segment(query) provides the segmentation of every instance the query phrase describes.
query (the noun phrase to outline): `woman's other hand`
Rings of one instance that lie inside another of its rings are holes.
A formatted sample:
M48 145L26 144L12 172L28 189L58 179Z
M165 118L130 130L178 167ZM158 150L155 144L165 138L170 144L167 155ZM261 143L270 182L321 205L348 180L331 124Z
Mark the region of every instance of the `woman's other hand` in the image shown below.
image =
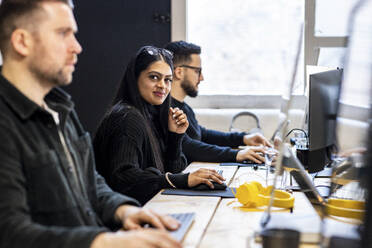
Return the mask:
M193 187L201 183L207 184L212 190L214 187L211 181L214 181L220 184L222 184L225 180L216 170L212 169L206 169L202 168L189 174L188 181L188 185L189 187Z
M186 114L181 110L178 108L172 108L172 106L169 110L168 121L168 128L170 132L181 134L185 133L189 125Z

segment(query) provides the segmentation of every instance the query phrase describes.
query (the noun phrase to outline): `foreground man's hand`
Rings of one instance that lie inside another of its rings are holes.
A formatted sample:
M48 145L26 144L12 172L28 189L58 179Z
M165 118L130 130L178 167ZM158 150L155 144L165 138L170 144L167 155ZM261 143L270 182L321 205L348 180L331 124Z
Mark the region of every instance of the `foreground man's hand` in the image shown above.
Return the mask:
M101 233L94 239L90 248L180 248L183 246L181 244L170 236L170 234L163 230L148 228L150 229L144 229L128 231L120 231L113 233Z
M163 230L175 230L179 227L180 223L176 220L170 216L166 215L159 214L151 210L141 208L129 205L123 205L117 209L115 214L115 218L122 223L124 229L129 230L141 229L144 224L149 224L153 227Z

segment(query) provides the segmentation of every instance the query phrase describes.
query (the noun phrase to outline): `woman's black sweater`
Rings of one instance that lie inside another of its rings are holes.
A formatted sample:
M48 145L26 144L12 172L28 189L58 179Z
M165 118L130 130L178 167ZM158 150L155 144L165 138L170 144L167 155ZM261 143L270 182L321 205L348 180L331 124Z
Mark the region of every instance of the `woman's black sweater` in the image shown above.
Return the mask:
M118 103L113 107L111 111L104 119L98 129L94 141L94 148L97 167L97 171L104 177L111 188L116 191L132 197L144 204L162 189L171 187L165 177L165 172L177 173L168 175L170 180L177 188L187 188L188 174L179 173L188 165L186 159L182 152L181 144L184 135L170 132L162 135L159 123L160 121L158 116L152 116L151 127L155 133L155 137L159 143L160 150L164 166L164 172L158 169L156 167L152 153L149 137L145 126L144 119L136 108L124 103Z

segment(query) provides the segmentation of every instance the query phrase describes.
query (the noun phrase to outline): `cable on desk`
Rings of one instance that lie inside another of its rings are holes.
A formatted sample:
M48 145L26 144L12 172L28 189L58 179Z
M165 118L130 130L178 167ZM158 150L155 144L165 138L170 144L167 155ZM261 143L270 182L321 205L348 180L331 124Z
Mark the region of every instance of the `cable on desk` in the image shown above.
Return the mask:
M304 129L296 128L291 129L286 135L285 138L286 138L294 131L299 131L303 132L306 139L306 142L308 146L309 144L308 136L306 132L307 131L302 130Z

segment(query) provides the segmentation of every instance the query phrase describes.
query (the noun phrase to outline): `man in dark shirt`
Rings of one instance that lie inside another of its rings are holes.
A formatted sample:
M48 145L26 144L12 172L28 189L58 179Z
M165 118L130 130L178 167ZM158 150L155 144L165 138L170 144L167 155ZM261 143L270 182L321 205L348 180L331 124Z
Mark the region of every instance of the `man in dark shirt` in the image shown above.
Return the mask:
M202 71L200 54L201 50L200 46L183 41L177 41L166 44L165 48L173 52L174 73L172 87L171 91L173 107L179 107L187 114L189 122L189 127L183 142L183 151L189 162L195 161L212 162L241 162L246 160L250 160L259 163L264 162L264 157L260 155L265 151L262 146L272 146L265 137L258 133L249 134L241 132L222 132L205 128L199 125L194 113L192 109L184 100L186 96L196 97L198 93L198 86L200 82L204 80ZM241 145L256 146L240 150L235 150L231 148L236 148Z
M72 3L67 0L2 0L0 7L0 50L3 57L3 65L0 69L0 196L0 247L58 247L62 248L139 247L180 247L179 243L170 237L165 228L177 228L179 224L171 217L159 215L149 210L140 209L136 200L114 192L107 186L102 177L96 173L90 138L80 124L69 96L57 87L67 85L71 82L77 56L82 50L74 35L77 29L72 10ZM159 229L141 229L141 224L148 223ZM120 228L140 230L112 232Z

